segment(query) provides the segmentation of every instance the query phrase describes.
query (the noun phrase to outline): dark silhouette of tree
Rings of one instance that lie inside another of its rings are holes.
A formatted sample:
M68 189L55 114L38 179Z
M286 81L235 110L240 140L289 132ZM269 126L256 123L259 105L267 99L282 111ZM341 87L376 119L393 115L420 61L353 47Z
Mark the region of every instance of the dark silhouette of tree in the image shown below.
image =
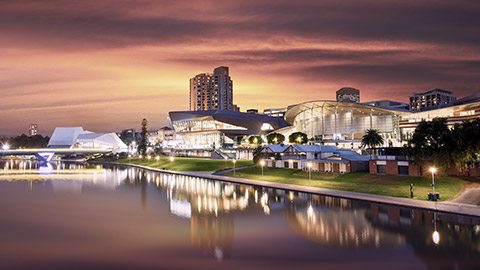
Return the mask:
M368 147L370 150L370 155L371 153L371 149L377 146L379 146L383 144L384 142L384 140L382 136L380 135L378 130L374 129L367 129L365 134L362 139L361 146L362 147Z
M138 147L138 151L143 155L145 155L147 148L147 126L148 122L147 119L144 118L141 123L141 135L140 142Z
M289 142L292 143L300 144L304 144L308 142L308 138L307 134L306 134L302 132L295 132L289 135Z
M273 132L275 133L270 133L270 134L266 136L268 144L282 144L285 140L285 136L279 133L277 133Z
M452 164L452 160L449 156L448 149L453 149L456 147L451 144L454 144L456 140L452 135L447 125L446 119L442 118L438 118L428 122L423 120L417 126L412 137L408 142L404 149L407 155L414 158L414 164L418 166L424 166L428 161L440 167L447 168Z
M5 139L2 140L2 144L8 144L12 149L21 148L43 148L47 147L50 137L46 136L45 137L41 135L28 136L24 134L22 134L22 135Z

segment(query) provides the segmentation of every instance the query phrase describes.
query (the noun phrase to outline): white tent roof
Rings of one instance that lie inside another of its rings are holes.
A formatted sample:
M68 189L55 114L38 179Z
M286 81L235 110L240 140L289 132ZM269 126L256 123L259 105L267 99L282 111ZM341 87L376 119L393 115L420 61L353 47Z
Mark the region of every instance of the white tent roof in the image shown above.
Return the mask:
M57 127L54 131L49 141L48 146L49 147L57 147L64 146L69 147L73 145L78 136L79 135L85 132L82 127Z
M102 145L111 148L126 149L128 148L115 133L96 133L89 131L84 130L82 127L58 127L54 131L48 144L48 147L71 147L77 143L92 143L93 145L97 144L98 146Z

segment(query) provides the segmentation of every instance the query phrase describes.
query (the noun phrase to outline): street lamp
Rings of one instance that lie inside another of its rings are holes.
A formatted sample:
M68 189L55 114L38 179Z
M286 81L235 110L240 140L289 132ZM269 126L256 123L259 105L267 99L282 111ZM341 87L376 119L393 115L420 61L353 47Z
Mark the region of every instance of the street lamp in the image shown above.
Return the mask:
M131 154L128 154L129 163L131 163Z
M147 156L148 162L149 164L150 162L151 156L149 155Z
M10 149L8 148L10 148L8 144L3 144L2 149L5 151Z
M172 156L169 158L171 163L172 162L174 161L174 157Z
M160 159L160 156L157 155L156 158L157 163Z
M236 160L234 160L236 159L232 160L233 164L233 173L235 177L235 168Z
M265 164L265 162L266 161L262 160L260 162L262 173L262 179L264 175L263 168Z
M432 167L429 169L432 174L432 192L433 190L432 196L432 200L436 201L435 189L434 182L434 175L437 169L433 167Z
M308 162L307 165L309 172L309 187L311 184L311 171L312 163L310 162Z

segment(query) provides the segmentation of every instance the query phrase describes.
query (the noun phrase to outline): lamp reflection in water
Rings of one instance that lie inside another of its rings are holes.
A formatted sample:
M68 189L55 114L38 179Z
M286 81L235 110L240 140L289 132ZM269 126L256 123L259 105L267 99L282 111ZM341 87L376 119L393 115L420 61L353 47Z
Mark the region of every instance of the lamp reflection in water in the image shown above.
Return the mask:
M432 235L432 239L435 245L439 245L440 240L440 236L439 233L436 228L437 213L435 211L434 214L434 221L433 219L434 225L434 231Z

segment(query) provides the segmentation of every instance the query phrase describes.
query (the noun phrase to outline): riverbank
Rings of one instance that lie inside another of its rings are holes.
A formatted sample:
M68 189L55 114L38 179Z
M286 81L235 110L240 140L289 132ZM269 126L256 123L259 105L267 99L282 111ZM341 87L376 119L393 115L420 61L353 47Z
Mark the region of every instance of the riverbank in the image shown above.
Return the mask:
M93 161L92 163L129 166L158 172L199 177L214 180L235 183L272 188L316 194L349 199L366 201L370 202L401 206L448 213L475 216L480 217L480 207L477 206L451 202L436 202L416 200L379 195L361 193L315 187L294 185L285 183L280 183L263 181L250 179L233 177L221 175L210 175L202 173L179 171L171 171L135 164L113 162Z
M224 176L244 178L263 181L315 187L371 194L403 198L410 198L410 185L413 184L413 199L418 200L428 200L428 193L432 192L431 185L432 181L431 177L421 177L369 174L367 171L342 174L311 172L311 182L309 179L309 175L308 171L280 168L263 168L263 176L262 173L262 168L258 166L252 166L252 167L236 170L235 176L233 172L226 172ZM436 192L440 194L440 201L448 201L460 195L462 188L462 179L451 177L436 177L435 182Z

